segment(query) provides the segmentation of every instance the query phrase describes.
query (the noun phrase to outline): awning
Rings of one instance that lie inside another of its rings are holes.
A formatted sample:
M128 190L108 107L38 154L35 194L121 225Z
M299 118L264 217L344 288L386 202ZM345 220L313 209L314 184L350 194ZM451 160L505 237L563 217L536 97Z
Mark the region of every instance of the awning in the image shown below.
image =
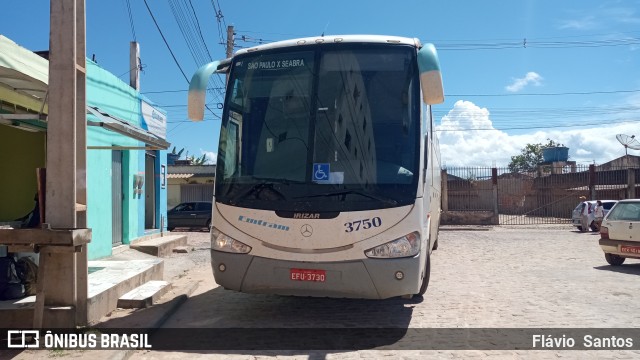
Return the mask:
M170 179L188 179L194 176L194 174L185 174L182 173L178 174L167 174L167 178Z
M16 105L35 111L46 112L46 106L43 110L43 103L45 99L48 88L48 61L36 54L18 45L0 34L0 97Z
M97 122L88 118L87 123L88 126L98 126L132 138L143 142L147 145L146 149L153 150L166 150L171 145L167 141L156 136L150 132L140 128L133 126L126 121L117 118L107 113L103 112L97 107L87 106L87 114L91 114L97 118Z
M4 114L0 113L0 124L6 125L13 126L22 130L33 132L46 132L47 128L47 124L46 119L48 117L44 114Z

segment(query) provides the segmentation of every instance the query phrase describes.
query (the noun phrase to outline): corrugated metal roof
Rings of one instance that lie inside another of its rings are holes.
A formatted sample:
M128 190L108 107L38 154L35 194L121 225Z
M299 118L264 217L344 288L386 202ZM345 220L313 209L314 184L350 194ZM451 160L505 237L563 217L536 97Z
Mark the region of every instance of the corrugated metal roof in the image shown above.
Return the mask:
M182 174L186 173L207 175L214 176L216 171L216 165L168 165L167 169L169 174Z
M170 179L186 179L190 178L194 176L194 174L180 173L176 174L167 174L167 178Z

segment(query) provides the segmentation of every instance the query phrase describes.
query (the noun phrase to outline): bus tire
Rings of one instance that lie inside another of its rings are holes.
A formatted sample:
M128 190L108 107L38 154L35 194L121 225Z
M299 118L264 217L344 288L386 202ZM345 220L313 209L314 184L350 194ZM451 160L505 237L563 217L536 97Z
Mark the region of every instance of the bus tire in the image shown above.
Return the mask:
M423 296L426 292L428 287L430 276L430 258L429 254L427 254L425 271L421 286L418 294L419 296Z

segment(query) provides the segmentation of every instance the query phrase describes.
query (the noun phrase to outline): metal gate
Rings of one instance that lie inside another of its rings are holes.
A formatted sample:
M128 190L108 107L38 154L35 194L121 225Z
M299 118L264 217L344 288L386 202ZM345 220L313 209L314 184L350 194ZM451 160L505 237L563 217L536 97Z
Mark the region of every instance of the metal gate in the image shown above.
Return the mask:
M118 150L114 150L112 153L112 246L117 246L122 244L123 224L122 208L123 200L122 168L122 151Z
M214 192L214 184L213 183L209 184L180 184L180 190L181 202L200 201L212 201Z
M640 179L640 169L629 166L596 165L578 165L571 162L561 164L541 165L536 171L526 172L512 172L507 168L485 168L481 167L447 168L443 190L447 194L442 199L447 201L443 209L463 221L472 224L480 218L492 218L491 223L505 225L550 224L570 224L573 210L582 200L617 200L637 197L636 179Z
M498 176L497 183L499 223L503 225L552 224L570 224L572 212L580 200L580 196L588 197L589 171L577 171L574 167L573 172L554 174L544 172L540 173L513 173L504 171Z

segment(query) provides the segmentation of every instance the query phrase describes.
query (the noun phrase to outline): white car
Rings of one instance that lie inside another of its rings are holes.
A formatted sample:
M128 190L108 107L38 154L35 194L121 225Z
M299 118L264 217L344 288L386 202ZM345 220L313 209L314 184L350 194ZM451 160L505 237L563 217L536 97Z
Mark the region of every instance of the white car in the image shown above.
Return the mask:
M589 229L583 229L582 223L583 224L582 220L584 217L585 222L592 231L598 231L597 227L595 223L595 208L598 201L581 201L572 212L572 224L580 231L589 231ZM599 200L602 202L604 210L605 217L609 211L618 201L616 200Z
M619 201L604 218L600 232L601 238L598 242L605 254L605 259L610 265L617 266L621 265L627 258L640 258L640 199L628 199Z

